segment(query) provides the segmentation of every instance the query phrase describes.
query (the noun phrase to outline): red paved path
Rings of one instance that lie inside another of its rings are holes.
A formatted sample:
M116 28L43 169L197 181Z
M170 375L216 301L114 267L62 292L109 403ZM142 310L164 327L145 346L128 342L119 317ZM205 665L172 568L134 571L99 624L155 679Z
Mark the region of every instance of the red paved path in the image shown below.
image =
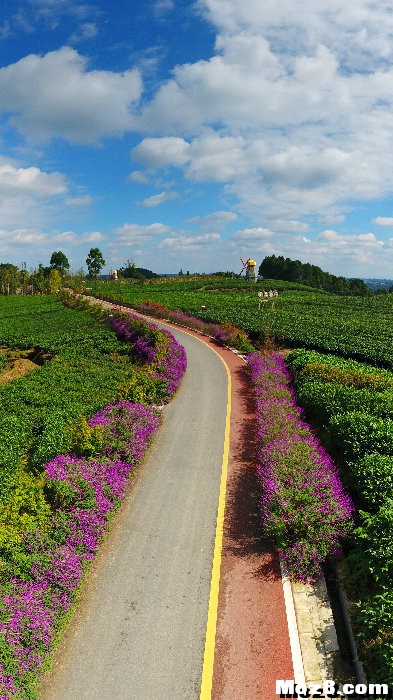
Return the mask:
M243 360L230 351L220 347L219 352L229 366L232 379L232 406L230 447L219 602L219 606L212 700L277 700L276 689L276 679L294 679L283 591L278 558L269 543L264 540L259 521L258 506L258 485L256 477L255 431L256 423L252 388Z

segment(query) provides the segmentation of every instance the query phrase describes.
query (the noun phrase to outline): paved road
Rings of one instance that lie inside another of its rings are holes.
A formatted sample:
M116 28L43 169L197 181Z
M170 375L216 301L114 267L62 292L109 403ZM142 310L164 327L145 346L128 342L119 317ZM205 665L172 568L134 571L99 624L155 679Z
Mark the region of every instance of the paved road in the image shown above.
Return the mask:
M227 400L227 379L224 365L209 348L196 339L179 331L173 333L187 350L188 368L176 396L164 410L164 423L144 464L141 468L96 570L88 584L79 619L71 623L65 646L60 652L54 671L42 688L41 700L135 700L198 700L200 688L220 477L222 461Z

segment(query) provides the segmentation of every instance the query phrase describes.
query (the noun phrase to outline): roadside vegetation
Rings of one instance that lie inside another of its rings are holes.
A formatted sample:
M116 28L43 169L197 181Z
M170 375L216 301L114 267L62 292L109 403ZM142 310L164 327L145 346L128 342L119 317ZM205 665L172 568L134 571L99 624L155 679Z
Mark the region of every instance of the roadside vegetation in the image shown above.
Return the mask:
M310 351L298 350L287 356L287 364L291 372L299 402L339 467L344 483L358 510L357 525L350 546L346 547L346 584L349 594L353 624L361 659L365 662L369 680L376 682L382 678L389 684L393 684L393 585L393 373L364 364Z
M130 316L111 316L98 305L90 305L65 295L62 303L56 298L47 296L7 297L0 300L0 369L6 367L8 353L18 350L27 351L35 360L35 369L8 384L0 384L1 415L0 430L0 698L34 698L37 694L38 679L70 614L82 579L94 556L109 519L125 493L128 478L142 458L150 439L161 423L155 406L168 400L178 385L186 367L185 353L171 335Z
M137 283L98 283L93 293L136 307L148 314L160 315L214 336L219 323L231 323L246 334L246 339L264 353L273 350L285 357L287 369L277 365L277 354L272 365L261 370L265 382L258 380L258 360L250 361L257 392L257 409L260 419L258 442L260 451L261 517L268 531L274 534L295 576L305 579L314 577L326 556L343 547L346 584L356 641L370 681L393 683L393 546L393 293L353 296L337 295L286 280L260 280L254 286L241 278L188 276ZM257 291L278 290L279 296L260 304ZM293 396L288 381L289 369L295 391ZM352 514L352 536L348 539L353 505L356 510Z

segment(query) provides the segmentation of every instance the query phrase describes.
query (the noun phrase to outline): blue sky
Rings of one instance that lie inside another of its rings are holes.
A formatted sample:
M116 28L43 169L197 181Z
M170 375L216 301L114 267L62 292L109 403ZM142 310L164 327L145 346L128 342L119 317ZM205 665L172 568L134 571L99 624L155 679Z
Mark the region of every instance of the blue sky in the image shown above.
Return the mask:
M240 270L240 257L260 260L273 253L311 262L337 275L393 278L393 12L389 0L384 0L305 0L247 0L169 0L85 3L74 0L13 0L0 8L0 260L31 268L48 263L53 250L64 251L74 271L82 266L91 246L102 249L109 272L129 260L158 272Z

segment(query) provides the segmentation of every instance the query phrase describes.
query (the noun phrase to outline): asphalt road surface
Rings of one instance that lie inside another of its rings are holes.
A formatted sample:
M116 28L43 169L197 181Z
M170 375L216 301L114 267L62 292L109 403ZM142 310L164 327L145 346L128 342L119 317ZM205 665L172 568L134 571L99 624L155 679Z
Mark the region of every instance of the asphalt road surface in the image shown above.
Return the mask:
M221 469L227 404L227 379L225 367L218 357L202 342L180 331L172 331L187 351L188 368L176 396L164 410L163 424L123 506L95 569L90 576L76 619L72 621L65 642L59 650L53 671L44 684L40 696L44 700L129 700L195 700L199 698Z

